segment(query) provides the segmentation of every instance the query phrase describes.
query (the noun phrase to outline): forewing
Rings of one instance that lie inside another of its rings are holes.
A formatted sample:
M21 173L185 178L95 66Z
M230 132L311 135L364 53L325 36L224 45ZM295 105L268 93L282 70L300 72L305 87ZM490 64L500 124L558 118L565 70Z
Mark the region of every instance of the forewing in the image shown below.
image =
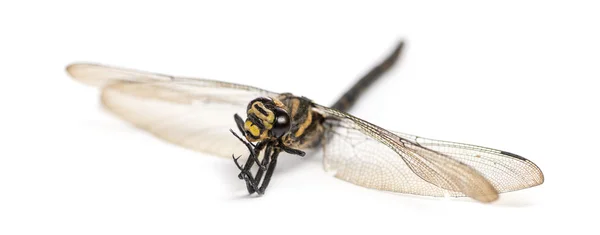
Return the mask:
M245 110L248 102L257 97L264 96L276 96L276 93L248 86L205 79L187 78L156 74L138 71L91 64L77 64L68 66L67 71L76 79L88 84L100 87L102 91L102 103L104 107L130 123L153 134L158 137L181 146L198 151L228 157L233 153L240 155L247 152L244 146L230 133L229 129L238 130L232 117L236 112L245 118Z
M321 106L316 108L328 117L326 123L327 131L325 136L326 140L324 147L324 165L326 169L335 172L336 177L368 188L421 195L436 196L468 196L483 202L490 202L496 200L499 192L505 192L530 187L541 183L544 179L539 170L533 163L515 155L492 149L467 145L431 140L404 134L396 134L350 115L336 110ZM495 154L502 154L505 158L491 157ZM492 167L499 164L503 167ZM527 168L531 170L522 170Z
M508 152L490 148L479 146L454 142L437 140L397 132L393 132L398 136L416 143L421 146L443 154L470 166L475 169L487 179L491 182L494 187L500 192L508 192L531 187L542 184L544 181L543 173L537 165L531 161L518 155Z
M75 79L86 84L98 87L103 87L114 83L131 82L138 82L138 83L163 81L167 82L173 80L173 76L152 73L128 69L106 66L98 64L77 63L67 66L66 71Z

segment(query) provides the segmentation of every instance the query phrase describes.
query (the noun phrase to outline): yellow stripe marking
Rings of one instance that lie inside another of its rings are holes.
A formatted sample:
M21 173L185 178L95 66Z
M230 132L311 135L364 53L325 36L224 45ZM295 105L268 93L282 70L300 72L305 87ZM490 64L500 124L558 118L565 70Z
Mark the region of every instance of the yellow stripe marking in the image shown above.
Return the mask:
M254 136L258 137L260 134L260 128L259 130L258 126L253 125L251 121L246 121L244 125L245 130L247 130Z
M260 119L263 121L263 124L268 131L272 128L272 124L274 121L275 117L273 112L265 107L263 103L259 101L255 102L251 106L250 110L248 110L248 114L254 114ZM266 111L268 115L266 116L255 108L254 105L256 105Z
M295 137L300 137L308 126L312 123L312 112L309 108L308 111L308 116L306 120L301 124L295 134Z
M292 108L291 106L291 115L290 117L294 118L296 114L299 107L300 101L299 103L299 99L293 99L291 104Z

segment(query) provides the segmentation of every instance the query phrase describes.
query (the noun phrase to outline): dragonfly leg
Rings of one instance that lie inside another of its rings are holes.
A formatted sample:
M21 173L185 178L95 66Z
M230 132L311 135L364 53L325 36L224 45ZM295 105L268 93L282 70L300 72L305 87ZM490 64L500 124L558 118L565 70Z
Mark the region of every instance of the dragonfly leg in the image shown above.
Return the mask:
M243 166L238 163L239 157L237 158L232 154L233 161L241 172L238 174L238 178L245 181L247 189L249 194L252 194L258 190L259 186L258 186L261 180L269 160L269 156L271 151L271 147L265 142L260 142L255 146L239 137L233 130L230 130L232 134L238 138L241 142L245 144L248 149L250 154L246 162ZM256 162L259 167L257 174L253 176L251 172L252 167ZM262 149L267 146L264 157L260 163L258 158Z
M256 153L255 149L262 149L262 146L261 148L257 147L262 144L262 142L257 145L256 146L249 142L243 139L237 135L234 131L230 129L230 132L242 142L248 149L250 153L250 155L248 159L253 161L259 165L259 167L264 168L266 167L264 166L262 166L259 161L258 158L259 153Z
M241 177L246 181L246 184L249 194L256 192L259 190L259 184L263 178L263 175L265 171L265 168L259 168L257 172L253 177L249 170L242 173L240 173ZM270 145L269 144L265 150L265 153L261 163L263 166L267 166L269 163L271 152L272 150ZM254 162L249 162L250 165Z
M246 184L247 190L249 194L253 194L258 188L258 184L254 182L256 182L255 178L253 178L251 174L243 174L242 177Z
M245 169L245 167L243 167L239 164L238 160L241 156L237 158L233 155L232 156L234 162L238 168L241 172L242 173L238 174L238 178L241 180L245 180L247 188L249 194L253 194L256 190L258 187L258 185L253 183L255 180L250 171ZM251 165L253 165L254 161L251 161L247 162L246 166ZM259 169L259 173L261 171L260 167Z
M289 148L284 146L280 148L282 149L280 150L282 150L287 153L295 155L298 155L302 157L305 156L306 153L303 151L297 149Z
M235 164L241 172L238 174L238 178L244 180L249 194L256 193L260 195L263 195L269 183L277 163L277 157L282 150L288 153L301 156L305 156L305 152L300 150L287 147L281 143L263 141L255 145L243 139L230 129L230 132L248 148L250 154L246 162L243 166L238 163L239 157L232 156ZM234 117L239 130L243 133L243 121L239 115L235 114ZM254 176L251 171L252 167L255 163L260 167ZM262 160L259 161L260 151L266 147ZM272 146L273 144L278 145L274 150Z
M279 148L285 152L290 154L297 155L301 156L301 157L305 156L305 152L300 150L291 148L284 145L280 140L279 144Z
M240 132L241 133L245 133L244 124L244 122L242 118L236 113L234 116L234 119L238 128L238 129Z
M268 186L273 173L276 166L278 155L280 151L280 149L276 148L273 152L272 156L270 157L270 161L263 181L260 187L257 191L258 195L263 195L265 191Z
M266 150L265 148L264 156L261 162L261 165L266 167L262 168L259 168L255 176L255 182L258 186L258 184L262 178L267 165L268 165L271 157L272 151L271 145L267 145Z

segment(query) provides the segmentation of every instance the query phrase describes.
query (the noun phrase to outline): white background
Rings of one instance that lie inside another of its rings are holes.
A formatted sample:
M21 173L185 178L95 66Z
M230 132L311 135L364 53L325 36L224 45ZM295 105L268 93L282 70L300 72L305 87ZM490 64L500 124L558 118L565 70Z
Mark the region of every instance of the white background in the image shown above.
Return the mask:
M597 233L598 189L598 112L600 68L600 8L594 4L574 1L504 1L492 5L478 1L431 1L351 4L347 2L287 4L275 2L248 3L220 1L218 5L198 2L153 4L146 1L96 1L0 3L0 140L0 234L318 234L322 233L390 234L441 233L492 234ZM71 80L63 70L71 62L88 61L177 75L196 76L248 84L279 92L287 91L308 97L319 103L329 104L380 59L401 39L407 39L407 48L400 64L372 88L351 113L387 128L428 137L463 142L504 149L531 159L544 171L546 181L542 186L502 195L499 201L488 206L468 199L446 199L402 195L365 189L331 177L322 170L320 154L302 159L292 155L283 158L265 197L248 197L231 160L208 156L165 143L121 121L99 108L98 91Z

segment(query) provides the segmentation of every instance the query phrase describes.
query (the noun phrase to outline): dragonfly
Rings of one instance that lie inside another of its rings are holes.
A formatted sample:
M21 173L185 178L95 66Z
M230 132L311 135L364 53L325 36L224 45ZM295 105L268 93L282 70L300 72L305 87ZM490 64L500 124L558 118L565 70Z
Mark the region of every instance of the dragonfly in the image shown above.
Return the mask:
M339 179L367 188L409 194L439 197L467 197L486 203L496 201L501 193L528 188L542 184L545 178L539 167L530 160L510 152L479 146L431 139L388 130L347 113L365 90L394 65L400 56L405 43L401 41L387 57L375 66L345 93L331 106L320 105L305 97L286 93L278 93L251 86L208 79L174 76L90 63L77 63L68 65L66 69L69 75L80 82L100 88L102 105L117 116L143 130L171 143L204 153L231 158L240 172L237 177L244 181L249 194L263 195L271 180L281 153L304 156L307 150L322 149L324 169ZM236 154L248 152L243 165Z

